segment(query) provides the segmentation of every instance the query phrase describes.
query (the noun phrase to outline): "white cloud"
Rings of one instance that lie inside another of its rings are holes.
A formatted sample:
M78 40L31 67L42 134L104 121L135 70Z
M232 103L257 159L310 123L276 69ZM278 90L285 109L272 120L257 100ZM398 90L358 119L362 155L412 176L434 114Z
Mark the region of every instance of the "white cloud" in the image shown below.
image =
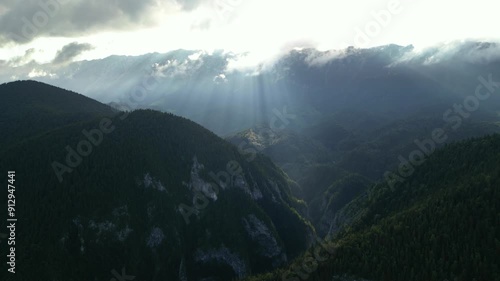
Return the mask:
M46 77L53 78L57 78L57 75L55 74L49 73L43 70L36 69L32 69L32 70L28 75L29 78Z
M60 18L54 17L44 30L40 31L34 40L23 46L24 50L31 48L42 49L34 58L46 62L55 56L55 51L74 41L91 43L96 48L81 55L81 59L102 58L113 54L122 55L136 55L152 52L165 52L177 49L204 50L208 52L219 49L238 53L251 52L248 56L230 64L233 70L250 65L256 65L294 47L316 47L321 50L335 49L355 45L359 30L364 32L375 24L380 24L380 31L369 38L368 47L393 43L401 45L414 44L417 48L428 46L438 42L462 39L498 39L497 27L500 20L496 11L497 2L492 0L460 1L444 0L438 1L424 0L369 0L359 1L337 0L227 0L207 1L179 0L163 1L149 0L140 5L128 0L121 4L106 4L94 1L86 6L79 0L64 10L61 6ZM0 18L17 14L33 12L33 8L25 10L13 0L0 5ZM391 15L387 23L378 23L374 14L384 13L394 1L400 2L401 11ZM119 25L106 21L105 12L114 7L126 17L126 22ZM17 45L4 45L0 51L0 57L7 59L22 55ZM82 7L79 18L74 15L75 7ZM8 4L14 5L9 11ZM96 17L95 22L91 22L92 17Z
M203 51L199 51L201 52L198 52L188 56L189 59L195 61L193 60L198 60L204 52Z

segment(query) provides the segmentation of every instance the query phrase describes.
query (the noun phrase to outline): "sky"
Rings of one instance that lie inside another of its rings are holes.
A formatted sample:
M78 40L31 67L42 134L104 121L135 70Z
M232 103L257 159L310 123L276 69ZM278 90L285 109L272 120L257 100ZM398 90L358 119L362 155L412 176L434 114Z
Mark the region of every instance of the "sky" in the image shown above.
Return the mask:
M344 48L350 46L364 48L388 44L413 45L417 48L422 48L446 41L463 40L499 41L498 27L500 22L497 1L491 0L458 1L444 0L226 0L0 0L0 61L9 62L10 67L33 61L38 63L65 64L73 61L103 58L112 55L138 55L153 52L166 52L178 49L202 50L211 51L221 49L238 53L249 52L251 60L261 60L275 56L294 48L314 47L320 50Z

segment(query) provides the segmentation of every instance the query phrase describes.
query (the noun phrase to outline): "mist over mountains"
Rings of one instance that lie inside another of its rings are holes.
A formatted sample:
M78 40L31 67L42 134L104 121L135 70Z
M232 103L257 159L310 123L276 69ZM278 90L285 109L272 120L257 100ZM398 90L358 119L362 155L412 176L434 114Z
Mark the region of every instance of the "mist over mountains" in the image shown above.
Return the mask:
M115 0L111 1L61 0L0 0L0 187L0 281L500 281L500 48L498 0L452 1L371 0L357 1L333 0Z
M34 79L76 91L105 103L117 103L131 109L140 108L151 108L174 113L191 119L222 135L232 134L273 118L272 109L286 106L300 110L306 118L314 118L314 110L324 114L345 110L360 110L378 115L389 112L397 117L406 117L416 112L419 107L447 103L452 99L466 95L475 90L472 85L479 75L489 75L498 65L498 44L464 41L416 51L412 46L390 45L367 49L348 48L343 50L322 52L314 49L292 50L271 61L249 64L244 55L218 51L212 52L179 50L163 54L155 53L135 57L125 56L113 56L98 60L74 62L66 65L49 64L39 65L33 61L24 64L13 61L3 61L4 69L0 74L0 82L15 79Z
M0 85L0 129L6 136L0 139L0 170L17 170L20 187L16 192L23 223L18 225L17 263L30 270L19 269L18 280L109 280L123 269L145 280L255 281L296 280L379 280L388 281L497 280L500 276L497 259L500 248L499 194L500 116L500 49L497 43L462 41L419 50L411 46L388 45L366 49L349 48L342 50L293 49L270 61L256 63L246 54L181 50L137 56L111 56L100 60L69 62L62 53L55 62L39 65L29 55L0 62L0 81L20 80ZM0 266L2 278L8 264Z

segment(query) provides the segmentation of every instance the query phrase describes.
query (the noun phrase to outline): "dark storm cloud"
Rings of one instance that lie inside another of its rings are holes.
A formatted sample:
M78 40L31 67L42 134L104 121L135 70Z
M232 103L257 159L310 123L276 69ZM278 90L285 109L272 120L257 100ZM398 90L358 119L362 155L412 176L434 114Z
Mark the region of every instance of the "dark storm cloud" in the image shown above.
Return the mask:
M152 23L152 12L169 1L151 0L113 0L109 1L89 0L27 0L23 1L3 0L0 4L0 46L10 43L27 43L40 36L75 36L87 34L99 30L126 30ZM188 5L192 5L190 0Z
M73 58L74 58L84 52L93 49L92 45L84 43L84 44L77 43L76 41L65 46L60 50L57 52L56 56L53 61L53 63L58 64L69 62L71 62Z

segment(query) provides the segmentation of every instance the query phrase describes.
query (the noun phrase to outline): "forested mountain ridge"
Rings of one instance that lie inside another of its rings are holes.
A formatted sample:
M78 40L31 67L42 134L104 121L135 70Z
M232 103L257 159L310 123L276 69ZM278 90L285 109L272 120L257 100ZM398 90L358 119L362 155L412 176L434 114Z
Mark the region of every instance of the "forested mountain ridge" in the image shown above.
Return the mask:
M301 131L277 131L254 129L247 130L226 139L238 146L241 143L248 144L268 156L288 174L300 187L295 194L303 199L311 206L309 216L319 233L324 235L331 230L335 231L339 228L331 220L335 220L346 215L335 213L369 186L368 182L384 180L386 172L397 169L407 157L416 151L422 153L422 145L436 128L441 128L446 133L446 140L441 144L435 143L431 145L433 150L447 143L451 143L473 137L477 137L500 132L498 117L487 111L477 110L469 119L464 119L457 130L437 116L438 110L421 109L427 114L417 115L407 119L397 120L372 131L357 131L344 125L345 120L337 121L343 117L337 115L328 120L311 126ZM332 195L328 190L332 185L347 180L358 179L354 185L344 189L345 200L339 201L333 209L327 207ZM366 184L359 185L361 177ZM358 112L357 116L364 116ZM260 133L264 131L272 134Z
M315 236L314 228L298 213L305 208L305 204L291 195L290 182L286 175L263 155L243 155L233 146L192 121L166 113L144 110L129 113L112 111L107 107L89 99L88 110L82 102L82 120L65 119L37 127L45 130L16 135L16 143L0 153L0 170L16 170L16 198L19 202L17 211L22 220L18 227L17 263L30 270L19 270L16 280L110 280L112 271L126 268L127 272L146 280L172 279L179 280L196 280L206 278L225 280L243 277L282 266L308 248ZM81 97L73 93L32 82L16 82L1 86L0 105L8 99L10 110L17 111L18 115L12 114L11 122L21 123L25 110L34 116L39 112L47 117L39 122L60 118L62 112L73 112L72 104L80 102ZM37 94L47 99L32 102L43 106L27 106ZM0 128L4 132L15 135L15 128L7 126ZM26 87L37 93L22 96ZM4 263L0 268L2 274L7 270ZM45 104L51 105L50 110L46 110Z
M77 122L87 121L88 120L105 116L113 116L116 112L111 108L87 97L73 92L70 95L66 90L35 81L23 81L21 82L13 82L0 85L0 127L4 132L3 136L0 140L0 150L5 149L9 145L24 138L30 137L51 129Z
M395 281L400 280L427 280L431 281L446 280L498 280L500 276L499 260L500 246L500 158L500 135L493 135L448 145L432 155L405 181L392 186L385 182L376 184L363 195L350 203L348 207L357 219L347 228L333 237L328 246L321 246L333 251L328 260L311 262L311 258L299 259L287 269L260 277L249 278L248 280L330 280L344 276L351 276L373 280Z

